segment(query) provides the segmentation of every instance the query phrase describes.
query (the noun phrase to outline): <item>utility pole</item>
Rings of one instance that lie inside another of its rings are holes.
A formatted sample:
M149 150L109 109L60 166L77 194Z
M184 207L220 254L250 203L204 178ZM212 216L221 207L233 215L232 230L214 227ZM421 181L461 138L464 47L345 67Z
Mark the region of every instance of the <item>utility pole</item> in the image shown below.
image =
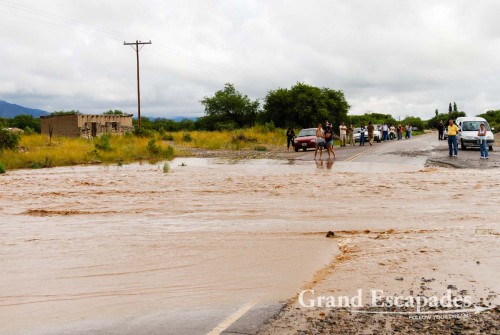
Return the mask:
M151 41L147 42L142 42L137 40L134 42L129 42L131 43L124 42L124 45L129 45L136 51L137 71L137 86L138 106L138 129L141 129L141 124L140 103L140 85L139 64L139 52L142 47L147 44L152 44Z

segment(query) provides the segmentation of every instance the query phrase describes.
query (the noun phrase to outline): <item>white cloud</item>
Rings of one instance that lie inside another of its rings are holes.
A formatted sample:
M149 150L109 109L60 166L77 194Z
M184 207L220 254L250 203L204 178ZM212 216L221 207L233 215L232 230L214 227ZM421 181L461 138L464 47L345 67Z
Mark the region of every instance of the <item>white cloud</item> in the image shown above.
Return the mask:
M55 0L42 2L31 0L0 0L0 25L4 42L0 60L3 76L0 85L0 98L22 105L49 110L78 109L84 112L99 112L117 108L132 113L136 111L135 54L131 48L123 46L123 41L153 40L141 50L141 93L143 114L163 117L202 115L203 109L200 100L231 82L241 91L253 98L264 98L268 91L280 87L289 87L298 81L343 90L352 106L352 113L362 113L368 110L402 116L409 114L430 118L436 108L445 112L450 101L456 101L460 108L473 115L499 106L500 68L499 22L496 16L500 9L500 2L493 0L453 0L309 1L139 1Z

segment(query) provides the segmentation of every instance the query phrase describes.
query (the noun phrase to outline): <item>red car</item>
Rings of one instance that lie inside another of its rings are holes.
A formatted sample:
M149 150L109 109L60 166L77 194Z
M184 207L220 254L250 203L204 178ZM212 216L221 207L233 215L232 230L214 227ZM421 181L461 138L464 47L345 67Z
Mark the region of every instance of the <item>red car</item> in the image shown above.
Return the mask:
M294 146L295 152L299 151L299 149L301 149L305 151L309 148L311 148L315 149L316 147L316 128L307 128L301 130L298 135L295 139L294 142Z

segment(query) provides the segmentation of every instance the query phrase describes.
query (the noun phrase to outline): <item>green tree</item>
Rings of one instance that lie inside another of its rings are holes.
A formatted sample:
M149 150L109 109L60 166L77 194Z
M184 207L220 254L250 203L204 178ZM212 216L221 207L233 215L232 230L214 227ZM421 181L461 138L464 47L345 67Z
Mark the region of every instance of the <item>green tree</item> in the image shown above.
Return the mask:
M287 127L315 127L318 122L324 122L326 119L333 123L334 127L338 127L342 122L347 122L347 113L350 107L346 100L342 91L338 91L327 88L321 88L315 87L302 83L298 83L289 89L283 88L269 91L265 99L264 106L264 110L260 118L260 122L273 122L276 127L286 128Z
M495 128L494 132L496 132L500 131L500 110L490 110L485 113L479 115L477 116L482 117L487 120L491 128Z
M427 128L427 122L423 121L420 117L407 116L405 119L401 120L401 124L405 125L409 124L415 127L419 130L423 130L423 129Z
M463 112L451 112L453 113L445 114L441 113L434 117L428 120L427 121L427 128L435 129L437 128L440 121L442 121L445 125L448 124L449 119L456 119L456 118L465 116L467 115Z
M9 126L12 127L16 127L25 130L29 129L35 132L40 133L41 128L40 123L40 119L36 118L35 119L32 115L28 115L20 114L22 115L17 115L13 118L9 120Z
M252 101L245 95L236 90L233 84L226 83L224 89L217 91L213 97L206 97L200 102L204 105L206 114L209 122L214 124L219 123L225 123L232 124L237 127L251 126L255 123L260 105L258 100Z
M450 115L452 112L452 105L450 101L449 106L449 108L448 111Z
M435 116L438 116L439 113L437 108L435 111Z
M368 112L361 115L353 115L349 117L349 123L352 123L356 127L363 125L367 126L370 121L374 124L399 124L390 114L384 114L378 113Z
M453 112L458 112L458 110L456 102L454 102L453 105Z
M18 134L8 130L0 128L0 151L4 149L14 149L18 146L20 138Z

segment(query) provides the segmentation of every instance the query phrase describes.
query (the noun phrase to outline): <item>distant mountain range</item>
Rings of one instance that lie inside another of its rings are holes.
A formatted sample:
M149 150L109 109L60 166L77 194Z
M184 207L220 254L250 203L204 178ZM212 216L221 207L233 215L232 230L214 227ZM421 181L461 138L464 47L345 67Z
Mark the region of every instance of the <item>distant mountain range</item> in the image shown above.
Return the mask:
M31 115L36 118L46 115L51 114L47 112L39 109L28 108L15 104L13 104L3 100L0 100L0 118L12 118L18 115L24 114L25 115ZM183 120L189 120L196 121L199 117L189 117L178 116L174 117L164 117L167 119L171 119L175 121L175 122L179 122ZM161 117L147 117L152 120L158 119Z
M191 117L175 116L177 117L168 118L171 119L176 122L179 122L183 120L188 120L195 121L199 118L197 117Z
M27 108L19 105L9 103L0 99L0 117L7 118L12 118L18 115L24 114L27 115L31 115L36 118L44 115L48 115L49 113L45 111L38 109Z

